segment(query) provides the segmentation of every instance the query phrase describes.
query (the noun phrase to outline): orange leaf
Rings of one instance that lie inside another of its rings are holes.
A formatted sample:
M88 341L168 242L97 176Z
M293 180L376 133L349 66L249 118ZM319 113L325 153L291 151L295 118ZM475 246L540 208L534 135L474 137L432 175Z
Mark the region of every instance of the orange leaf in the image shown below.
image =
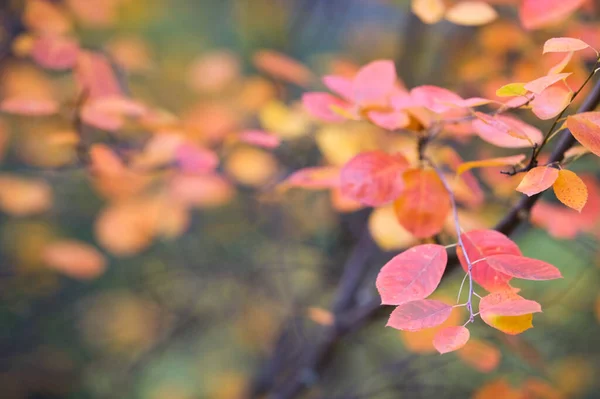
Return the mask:
M560 81L565 79L573 73L570 72L568 73L564 73L548 75L529 82L524 85L524 88L531 92L536 93L534 94L539 94L547 88L552 85Z
M517 155L506 157L494 158L475 161L471 161L460 164L457 168L457 176L471 169L476 168L488 167L509 166L513 166L518 164L526 158L526 154Z
M42 257L44 261L48 266L69 276L78 279L86 280L95 278L104 272L106 265L106 261L103 255L94 247L86 243L74 240L64 240L49 244L43 249Z
M403 176L405 185L404 190L400 196L394 203L394 208L399 222L405 228L418 238L422 238L429 237L438 233L443 229L445 220L451 208L449 195L440 179L434 170L430 169L412 169L405 172Z
M486 383L477 389L472 399L498 399L500 398L505 399L523 399L523 397L519 391L511 387L511 385L504 379L497 379Z
M566 123L573 136L585 147L597 156L600 156L600 112L587 112L574 115L568 117Z
M569 207L581 212L587 201L588 193L586 185L574 172L564 169L559 171L558 179L553 183L553 188L556 196L561 202Z
M548 87L534 98L531 102L532 112L539 118L543 120L551 119L557 116L569 105L572 98L572 94L571 90L565 87L563 82L560 82Z
M547 166L538 166L528 171L519 185L516 190L529 196L537 194L551 187L557 179L559 175L559 170L555 168Z
M458 357L465 363L479 371L485 373L489 373L498 367L501 357L501 353L497 347L486 341L481 340L471 339L464 347L457 351Z

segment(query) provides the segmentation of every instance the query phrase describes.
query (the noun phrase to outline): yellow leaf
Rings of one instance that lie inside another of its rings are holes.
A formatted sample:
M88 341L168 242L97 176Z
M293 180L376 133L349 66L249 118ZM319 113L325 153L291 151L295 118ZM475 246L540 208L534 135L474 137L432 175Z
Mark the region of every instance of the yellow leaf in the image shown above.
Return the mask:
M398 223L395 216L393 206L389 205L382 207L376 208L371 214L369 218L369 230L375 242L383 249L387 251L392 250L396 250L409 247L415 244L416 240L414 236Z
M558 177L554 183L553 187L556 197L564 204L571 208L581 212L587 201L588 193L585 183L573 172L568 170L562 169L559 173Z
M527 89L524 88L525 83L510 83L501 87L496 91L496 95L500 97L508 97L521 96L527 94Z
M533 314L525 314L527 315L513 316L493 316L488 318L488 324L497 329L507 334L514 335L519 334L533 327L532 321L533 317Z

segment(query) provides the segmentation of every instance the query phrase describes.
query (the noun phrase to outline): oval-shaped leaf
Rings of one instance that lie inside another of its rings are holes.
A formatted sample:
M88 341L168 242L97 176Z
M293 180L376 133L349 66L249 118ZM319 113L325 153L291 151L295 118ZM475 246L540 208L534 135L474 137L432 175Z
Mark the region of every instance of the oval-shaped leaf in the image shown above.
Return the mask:
M402 226L418 238L424 238L429 237L438 233L443 229L446 218L451 209L450 204L450 197L439 177L433 169L412 169L405 172L403 176L405 185L404 190L400 196L394 203L394 207L398 220Z
M465 363L479 371L485 373L489 373L498 367L501 359L501 352L496 346L486 341L475 339L471 339L464 347L457 351L457 356Z
M587 201L588 195L587 187L581 178L579 178L573 171L562 169L559 173L557 180L554 182L553 187L556 197L564 204L580 212L581 212Z
M394 88L396 81L396 72L394 62L390 60L376 60L362 67L355 76L353 82L353 88L354 100L358 105L363 106L384 105L388 100L388 96Z
M411 331L416 331L437 326L443 323L450 315L453 307L441 301L423 299L402 304L393 311L386 325L400 330Z
M486 261L492 268L502 273L518 278L530 280L549 280L562 278L560 271L552 265L546 262L539 260L516 255L504 254L487 256Z
M574 115L568 117L566 124L572 134L583 146L596 155L600 157L600 112L587 112Z
M372 206L378 206L392 201L398 197L402 191L405 185L402 174L408 166L408 162L405 157L400 154L391 155L381 151L372 151L359 154L349 161L342 169L340 175L340 181L342 194L361 203Z
M425 298L433 293L439 284L447 263L447 255L445 247L435 244L426 244L413 247L396 256L383 267L377 276L376 285L382 300L382 304L397 305L416 300Z
M463 233L461 237L467 253L472 264L472 277L474 281L490 292L506 290L510 290L513 288L508 284L512 277L506 274L497 271L489 266L486 260L481 260L489 256L500 254L522 255L516 243L503 234L494 230L475 230ZM468 270L468 266L462 250L459 246L457 253L461 264L466 273Z
M547 166L538 166L528 171L516 189L516 190L529 196L537 194L551 187L557 179L559 174L559 170L555 168Z
M443 0L412 0L411 4L411 8L414 14L418 16L424 23L429 24L433 24L439 21L443 18L444 14L446 8Z
M565 79L573 73L567 73L551 74L529 82L524 85L524 88L531 92L538 94L542 93L545 89L554 84Z
M527 29L537 29L560 22L584 4L586 0L522 0L519 11L519 15L523 26Z
M526 83L518 83L510 83L505 85L501 87L495 92L498 97L509 97L522 96L527 94L528 90L524 87Z
M449 21L459 25L472 26L484 25L496 19L498 15L496 11L488 4L482 1L463 1L456 4L447 11L445 18Z
M312 167L300 169L289 176L280 186L281 188L298 187L317 190L333 188L339 186L339 182L340 168L333 166L324 166L322 167Z
M541 312L541 305L535 301L527 300L512 292L508 291L496 292L482 298L479 305L479 310L482 320L487 324L507 334L512 335L519 334L533 327L532 323L533 313Z
M546 41L543 48L543 53L556 52L571 52L585 49L590 47L589 45L580 39L564 37L560 37L556 38L552 38Z
M540 130L517 119L511 116L503 115L497 115L493 117L478 112L478 118L472 122L473 128L479 137L483 140L499 147L510 148L516 148L531 147L533 143L540 143L542 139L543 135Z
M328 93L320 92L312 92L306 93L302 96L302 101L304 106L309 113L315 117L324 121L333 122L340 122L346 119L333 110L333 107L345 108L347 105L344 101Z
M531 103L532 111L539 119L544 120L552 119L557 116L569 105L572 98L572 91L563 85L565 83L559 82L549 87L548 87L539 94L535 96Z
M434 346L439 353L442 354L454 351L463 347L468 341L470 337L470 332L465 326L452 326L441 329L435 336L433 342Z

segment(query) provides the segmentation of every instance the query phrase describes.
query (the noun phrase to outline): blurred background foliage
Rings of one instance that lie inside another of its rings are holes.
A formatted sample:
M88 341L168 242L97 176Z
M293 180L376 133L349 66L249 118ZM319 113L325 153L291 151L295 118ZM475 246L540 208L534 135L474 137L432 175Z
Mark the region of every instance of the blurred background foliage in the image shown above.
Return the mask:
M273 186L296 169L321 163L342 164L357 152L383 143L382 132L353 122L337 127L319 126L302 111L297 101L302 91L321 87L315 77L328 73L352 74L360 64L379 58L394 59L405 85L437 84L465 94L490 96L502 84L536 77L552 63L541 57L541 43L556 32L590 30L600 42L600 25L591 17L539 32L525 32L518 24L513 7L501 8L501 20L481 28L462 27L446 22L426 26L410 12L408 1L336 0L70 0L50 2L68 8L76 21L74 29L83 47L104 50L117 62L133 96L182 117L189 134L206 143L227 142L230 133L245 128L261 128L276 132L285 141L275 152L235 142L220 147L222 180L208 183L210 190L180 194L190 205L175 216L167 203L154 208L141 200L120 209L83 167L67 167L77 156L71 118L31 118L3 115L1 121L0 237L0 397L40 399L66 398L223 399L241 398L272 349L282 323L294 314L294 335L307 336L332 321L328 309L344 260L369 212L343 213L327 192L292 190L280 194ZM531 385L532 398L599 398L600 342L596 233L562 241L532 226L515 235L525 255L549 261L561 268L564 280L518 286L543 305L544 313L534 317L535 329L511 338L478 323L471 333L480 343L468 351L442 356L434 354L430 334L402 333L385 327L383 319L344 340L334 360L320 379L315 398L465 398L488 386L504 389L503 383ZM18 53L2 58L3 93L18 85L49 91L62 100L74 102L72 79L64 74L43 72L27 59L19 58L22 1L11 1L3 10L3 53ZM373 277L388 257L406 243L390 223L389 212L371 227L386 252L370 260ZM48 261L48 245L68 238L100 248L94 256L85 251L74 263ZM495 192L499 200L471 215L475 227L497 220L510 197ZM444 281L440 295L454 296L462 276ZM469 160L490 148L468 145L463 153ZM263 50L274 50L299 61L290 65ZM580 161L575 170L595 171L596 161ZM579 59L572 68L584 72L589 60ZM150 227L137 225L151 216L158 220ZM490 177L488 193L502 188ZM375 287L366 286L361 295L371 298ZM121 134L135 138L138 132L131 127ZM131 222L121 222L129 213L140 215Z

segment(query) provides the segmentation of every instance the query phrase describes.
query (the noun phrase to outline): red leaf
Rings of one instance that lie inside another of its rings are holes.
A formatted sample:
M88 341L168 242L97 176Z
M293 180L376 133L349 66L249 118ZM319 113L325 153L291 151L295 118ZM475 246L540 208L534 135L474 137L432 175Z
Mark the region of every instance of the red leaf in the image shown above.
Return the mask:
M465 326L452 326L441 329L434 337L433 344L437 351L441 354L447 353L461 348L467 343L470 337L470 332Z
M437 326L443 323L450 315L452 311L452 306L440 301L423 299L402 304L393 311L386 325L400 330L411 331L416 331Z
M490 292L513 289L508 283L513 278L506 274L494 270L486 261L482 259L492 255L503 254L508 254L520 256L521 252L515 243L502 233L492 230L474 230L462 234L462 239L471 263L475 263L472 269L472 276L474 280L485 289ZM461 264L466 273L468 270L468 266L463 254L462 249L459 247L457 253Z
M425 298L434 292L440 282L447 263L447 255L445 247L435 244L426 244L413 247L396 256L382 268L377 277L376 286L382 299L382 304L398 305L412 301Z
M560 271L555 267L543 261L516 255L504 254L487 256L487 262L490 267L502 273L518 278L530 280L549 280L562 278Z
M404 183L402 174L408 166L408 161L400 154L390 155L382 151L372 151L359 154L346 163L340 173L341 190L343 194L350 198L371 206L378 206L392 201L398 197L404 187Z
M545 166L538 166L528 171L516 189L516 190L529 196L537 194L551 187L557 179L559 175L559 170L553 167Z
M418 238L425 238L439 233L443 228L447 216L451 209L449 195L439 177L435 171L431 169L411 169L404 173L405 188L401 195L394 203L394 207L398 220L402 226Z
M566 123L571 133L583 146L596 155L600 157L600 112L587 112L574 115L568 117Z

